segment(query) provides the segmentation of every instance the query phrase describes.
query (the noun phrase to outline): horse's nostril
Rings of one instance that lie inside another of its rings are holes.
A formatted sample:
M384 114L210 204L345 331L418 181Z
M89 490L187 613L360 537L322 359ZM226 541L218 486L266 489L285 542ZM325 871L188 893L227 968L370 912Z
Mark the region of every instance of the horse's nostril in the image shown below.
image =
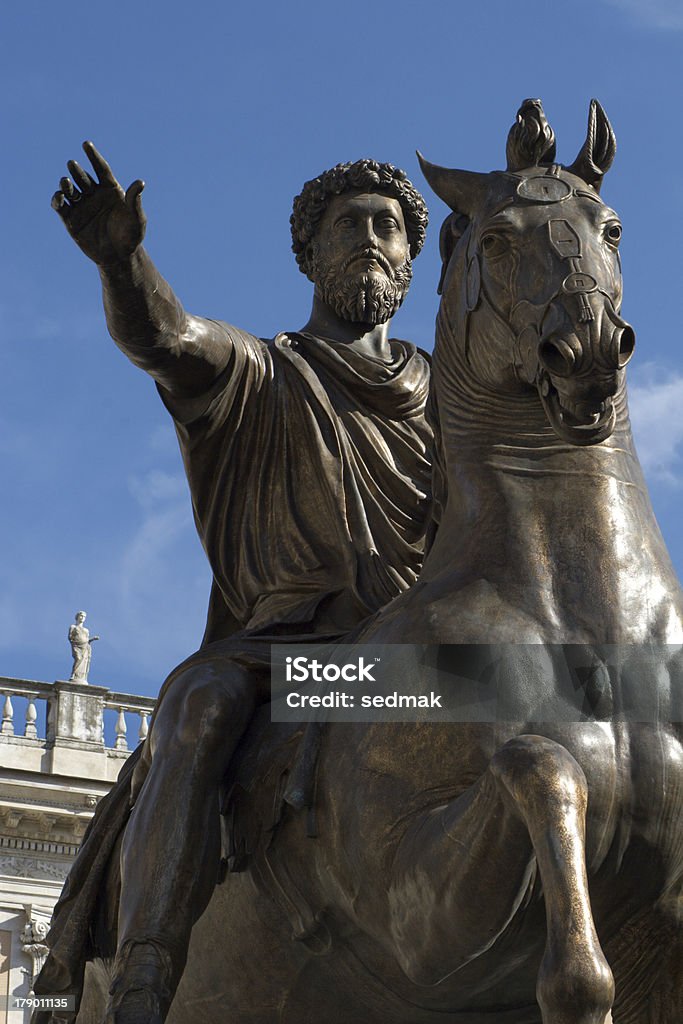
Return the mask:
M635 332L628 324L622 329L617 331L615 340L616 348L616 359L618 367L621 368L627 364L633 354L635 346Z
M574 369L576 358L574 351L567 343L560 339L543 340L539 347L539 358L542 365L548 372L557 376L569 376Z

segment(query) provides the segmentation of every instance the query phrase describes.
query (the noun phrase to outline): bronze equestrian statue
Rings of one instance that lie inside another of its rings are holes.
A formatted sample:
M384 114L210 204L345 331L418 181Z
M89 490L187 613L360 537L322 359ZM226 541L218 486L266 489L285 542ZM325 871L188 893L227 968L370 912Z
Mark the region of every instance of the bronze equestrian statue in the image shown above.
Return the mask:
M244 1024L602 1024L611 1008L615 1024L675 1024L683 1007L683 756L679 692L683 676L683 598L652 511L628 425L624 367L633 350L634 333L621 316L620 222L598 193L616 150L612 129L598 103L592 101L586 143L571 167L556 164L554 137L537 100L524 102L508 139L508 169L486 175L422 164L426 178L452 211L441 233L443 268L430 401L435 438L434 495L438 528L417 582L354 635L354 642L431 644L455 659L497 657L502 712L492 722L327 724L318 751L314 792L315 825L281 799L299 736L265 720L250 733L240 752L247 782L234 801L232 826L249 854L244 872L228 875L193 930L187 965L167 1020ZM109 982L107 937L115 920L116 864L100 912L79 1024L100 1023ZM575 660L586 666L585 705L548 720L545 709L561 707Z

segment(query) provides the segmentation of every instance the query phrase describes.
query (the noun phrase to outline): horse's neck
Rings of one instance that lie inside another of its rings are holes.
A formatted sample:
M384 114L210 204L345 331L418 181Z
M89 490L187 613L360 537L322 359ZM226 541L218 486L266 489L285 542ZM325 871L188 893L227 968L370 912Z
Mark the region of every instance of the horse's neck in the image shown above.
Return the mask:
M544 628L549 639L583 642L637 642L651 637L676 643L683 638L681 593L654 515L631 437L625 395L617 396L618 425L611 439L591 448L575 448L558 440L547 425L537 397L478 401L475 416L451 394L440 410L447 486L446 505L437 537L423 568L422 580L439 580L458 590L482 581L494 587L501 601L524 611Z

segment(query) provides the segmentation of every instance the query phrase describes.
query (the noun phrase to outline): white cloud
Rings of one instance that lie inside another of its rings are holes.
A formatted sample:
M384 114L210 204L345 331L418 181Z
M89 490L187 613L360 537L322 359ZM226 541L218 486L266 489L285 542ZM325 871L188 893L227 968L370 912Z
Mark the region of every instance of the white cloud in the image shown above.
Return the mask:
M604 0L607 4L620 10L645 27L662 30L683 30L683 6L679 0Z
M188 488L184 477L179 473L171 473L158 469L153 469L143 476L135 476L130 478L128 483L130 491L144 509L156 508L161 504L175 503L182 500L184 507L188 502Z
M170 420L156 426L147 439L147 450L156 457L161 456L177 460L179 455L178 448L178 441Z
M121 589L125 598L141 588L148 592L150 588L150 572L159 569L164 557L173 547L179 536L189 524L189 517L186 507L172 503L166 507L154 508L148 505L148 513L144 517L134 536L127 545L121 563Z
M641 463L646 474L652 478L673 486L680 486L683 482L683 376L669 374L656 364L646 364L632 378L629 389L629 405L635 440Z

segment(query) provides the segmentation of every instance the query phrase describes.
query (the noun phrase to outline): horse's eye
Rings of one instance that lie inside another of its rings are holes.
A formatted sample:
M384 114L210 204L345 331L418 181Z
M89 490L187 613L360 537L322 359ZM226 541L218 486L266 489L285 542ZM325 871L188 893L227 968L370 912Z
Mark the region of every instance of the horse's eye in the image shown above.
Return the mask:
M490 233L483 236L481 240L481 246L483 254L487 257L496 257L504 254L506 250L506 246L503 238L499 234Z
M606 238L609 244L615 247L618 246L622 236L622 230L621 225L614 223L607 227L606 232Z

